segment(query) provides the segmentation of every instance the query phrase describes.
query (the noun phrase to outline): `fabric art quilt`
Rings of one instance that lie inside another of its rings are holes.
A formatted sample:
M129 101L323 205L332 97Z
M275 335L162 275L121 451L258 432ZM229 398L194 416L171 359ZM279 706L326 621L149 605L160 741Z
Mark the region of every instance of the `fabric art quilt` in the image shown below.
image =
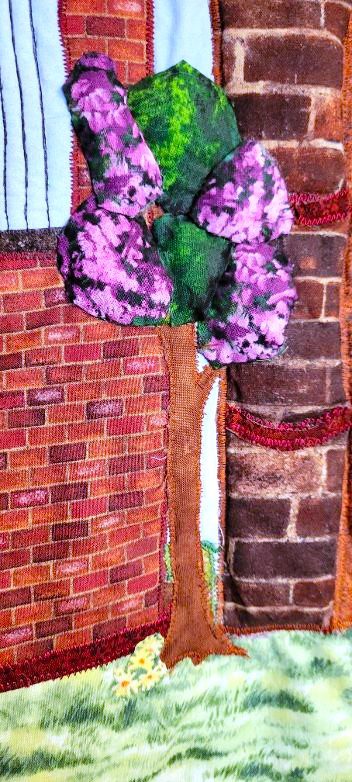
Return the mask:
M350 3L343 0L277 0L267 6L250 0L3 0L0 10L0 776L12 781L195 782L226 779L285 782L352 782L351 719L352 582L351 381L352 309L350 228L352 27Z

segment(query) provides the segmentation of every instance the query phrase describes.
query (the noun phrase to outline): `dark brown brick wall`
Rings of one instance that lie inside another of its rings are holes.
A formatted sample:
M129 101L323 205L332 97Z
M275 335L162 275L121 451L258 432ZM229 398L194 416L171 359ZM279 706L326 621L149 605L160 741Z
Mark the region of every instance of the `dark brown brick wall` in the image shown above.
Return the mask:
M281 453L244 443L232 435L228 439L227 574L225 578L225 620L228 624L250 626L329 623L332 611L336 565L336 548L341 509L341 496L346 440L343 436L323 447L311 448L292 453ZM221 0L223 27L223 71L226 90L234 104L242 136L259 138L278 159L290 191L329 192L343 186L345 175L341 97L344 52L343 43L347 30L349 15L348 3L326 0L273 0L265 5L254 0ZM340 343L339 302L348 226L337 224L325 229L295 229L285 243L285 249L293 264L299 298L287 334L287 348L283 356L273 361L233 366L229 373L229 399L272 420L295 420L345 402Z

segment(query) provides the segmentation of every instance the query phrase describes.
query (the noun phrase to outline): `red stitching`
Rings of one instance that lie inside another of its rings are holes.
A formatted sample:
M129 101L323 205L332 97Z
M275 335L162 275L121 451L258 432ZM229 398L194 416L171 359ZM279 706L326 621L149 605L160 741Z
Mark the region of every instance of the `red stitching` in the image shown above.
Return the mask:
M128 629L91 643L59 651L50 651L37 658L30 658L18 664L12 665L7 665L0 667L0 692L28 686L39 682L57 678L108 663L119 657L127 655L133 651L137 643L149 635L158 632L165 636L169 625L170 615L167 611L153 623L142 625L136 628Z
M352 425L352 408L348 407L338 406L315 417L310 417L297 422L288 422L274 423L253 415L248 411L234 405L227 405L226 428L245 441L284 451L288 451L320 445L350 429Z
M290 193L289 200L293 210L296 224L305 226L320 225L341 221L347 218L351 210L351 206L349 202L349 188L343 188L337 192L328 194L306 193Z

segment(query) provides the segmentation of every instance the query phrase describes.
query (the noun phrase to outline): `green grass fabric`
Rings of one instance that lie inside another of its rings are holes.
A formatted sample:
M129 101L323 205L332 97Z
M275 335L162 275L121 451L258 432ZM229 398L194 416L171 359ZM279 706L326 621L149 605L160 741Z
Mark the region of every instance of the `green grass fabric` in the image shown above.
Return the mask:
M116 697L112 687L114 664L63 679L0 695L0 778L13 782L122 782L201 782L247 780L258 782L352 782L352 632L331 636L301 632L277 632L263 636L241 638L241 645L249 649L250 659L213 657L197 668L185 660L150 690L125 698Z
M191 207L194 197L211 169L239 144L240 138L233 108L222 89L186 62L182 61L167 70L144 79L131 87L128 93L128 104L132 114L154 154L162 172L164 194L160 202L166 211L177 213L187 213Z

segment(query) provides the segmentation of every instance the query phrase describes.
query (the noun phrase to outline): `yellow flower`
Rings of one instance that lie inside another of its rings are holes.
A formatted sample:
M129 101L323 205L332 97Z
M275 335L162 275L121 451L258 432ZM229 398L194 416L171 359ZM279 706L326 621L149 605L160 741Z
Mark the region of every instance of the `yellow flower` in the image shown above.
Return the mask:
M115 678L116 682L116 687L114 687L114 692L116 696L121 697L127 697L132 694L136 693L137 689L137 683L129 672L122 669L117 669L114 673Z
M148 690L156 684L161 679L163 674L159 668L150 671L143 675L139 680L138 684L138 688L142 690Z
M135 652L131 657L128 666L129 670L133 671L134 670L141 668L147 671L152 670L154 663L154 658L147 654L141 649L137 654Z
M160 634L156 634L146 638L136 646L136 650L140 648L147 654L156 655L154 656L159 656L164 642L164 638Z

